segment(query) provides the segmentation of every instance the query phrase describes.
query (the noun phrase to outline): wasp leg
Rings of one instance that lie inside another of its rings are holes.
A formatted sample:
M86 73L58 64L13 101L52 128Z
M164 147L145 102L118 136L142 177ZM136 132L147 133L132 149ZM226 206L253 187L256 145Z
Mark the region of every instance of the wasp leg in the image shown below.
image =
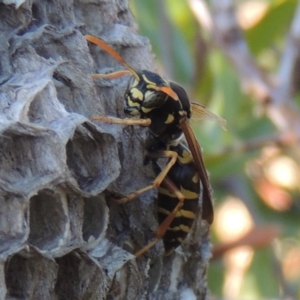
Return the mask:
M133 125L148 126L151 124L151 120L149 119L135 119L127 118L121 119L112 117L100 116L94 116L93 115L92 120L99 121L106 123L114 124Z
M174 151L166 150L162 150L164 151L157 151L149 153L147 155L152 158L170 158L170 160L167 164L155 179L153 182L153 187L157 188L157 187L161 185L162 182L167 175L173 165L174 165L178 158L178 153Z
M171 168L175 163L178 157L177 153L173 151L166 150L164 151L157 151L153 153L148 153L148 156L152 158L170 158L170 160L168 163L164 168L154 180L152 184L136 191L123 198L116 200L113 201L118 204L123 204L135 198L146 191L147 191L153 188L156 188L161 185L162 181L163 182ZM169 191L173 193L173 189Z
M162 239L179 210L181 209L184 203L185 198L184 196L175 185L168 177L165 177L163 181L163 185L168 188L169 191L176 195L178 199L178 203L174 209L159 226L156 231L154 240L153 240L144 247L137 252L135 253L135 257L139 257L147 251L152 247L161 239Z
M117 204L123 204L132 200L141 194L145 192L154 188L153 185L148 185L150 186L147 186L134 192L133 192L127 196L119 199L113 199L113 202Z
M131 74L131 72L127 70L120 70L122 71L118 71L105 74L100 74L102 73L96 74L91 74L91 77L94 79L99 79L97 78L104 79L114 79L119 78L125 75Z

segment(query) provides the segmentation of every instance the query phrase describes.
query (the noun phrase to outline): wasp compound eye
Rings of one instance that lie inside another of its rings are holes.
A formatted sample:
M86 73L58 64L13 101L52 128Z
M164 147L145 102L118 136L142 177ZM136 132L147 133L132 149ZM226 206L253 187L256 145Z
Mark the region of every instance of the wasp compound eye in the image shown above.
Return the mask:
M149 90L145 93L144 98L144 100L142 105L144 108L151 109L158 108L162 106L166 101L168 97L167 95L161 92L158 92L154 90Z

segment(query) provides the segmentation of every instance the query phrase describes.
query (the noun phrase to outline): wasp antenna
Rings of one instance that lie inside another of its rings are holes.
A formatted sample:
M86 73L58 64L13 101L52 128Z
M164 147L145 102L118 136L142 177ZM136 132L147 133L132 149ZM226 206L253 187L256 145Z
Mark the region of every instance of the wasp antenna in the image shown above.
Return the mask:
M129 74L133 74L128 70L121 70L123 71L112 72L114 73L102 74L91 74L91 77L94 79L100 78L103 79L115 79L123 76Z
M136 71L126 63L124 59L112 48L106 43L102 40L94 36L90 35L85 35L85 39L90 42L102 48L103 49L113 57L121 64L138 80L140 79Z
M154 90L163 92L164 93L169 96L176 101L180 100L179 99L178 95L177 94L174 90L169 87L165 86L161 87L153 85L148 85L147 87Z

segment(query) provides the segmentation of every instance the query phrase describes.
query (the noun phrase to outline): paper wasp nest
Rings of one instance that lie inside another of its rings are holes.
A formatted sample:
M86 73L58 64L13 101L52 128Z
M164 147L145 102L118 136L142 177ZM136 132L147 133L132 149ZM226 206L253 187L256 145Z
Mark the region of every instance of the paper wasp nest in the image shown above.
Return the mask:
M112 196L124 195L148 184L153 178L150 167L143 167L143 144L144 130L104 124L95 124L89 120L95 114L108 114L123 117L123 94L126 87L126 77L112 82L93 82L89 74L105 67L116 69L119 64L98 49L92 56L83 35L87 33L101 36L121 50L127 61L137 68L148 68L153 64L147 40L133 32L134 23L126 0L113 1L5 1L0 6L0 163L0 199L1 203L0 236L0 299L147 299L175 299L180 296L176 289L180 285L182 294L189 289L203 298L206 292L205 270L208 257L195 256L196 262L183 255L176 255L165 260L161 257L162 247L155 247L157 259L151 262L143 257L136 261L133 255L120 247L134 236L135 242L142 246L150 239L157 226L153 206L154 191L123 207L106 206ZM196 241L203 239L203 254L209 253L207 237L198 223ZM183 272L182 268L189 268L199 280L193 283ZM175 275L176 282L169 282L172 271Z

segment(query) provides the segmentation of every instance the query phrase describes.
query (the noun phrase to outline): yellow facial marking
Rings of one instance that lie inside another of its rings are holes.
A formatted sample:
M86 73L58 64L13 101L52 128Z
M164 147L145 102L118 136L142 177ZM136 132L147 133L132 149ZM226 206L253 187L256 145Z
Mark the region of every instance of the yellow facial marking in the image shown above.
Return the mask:
M130 97L129 95L127 98L127 102L130 107L139 107L140 105L141 104L137 102L133 102Z
M171 114L169 114L166 121L163 123L168 124L169 124L173 122L174 120L174 116Z
M132 95L133 98L138 99L142 101L143 99L143 93L139 90L136 88L132 88L130 91Z

